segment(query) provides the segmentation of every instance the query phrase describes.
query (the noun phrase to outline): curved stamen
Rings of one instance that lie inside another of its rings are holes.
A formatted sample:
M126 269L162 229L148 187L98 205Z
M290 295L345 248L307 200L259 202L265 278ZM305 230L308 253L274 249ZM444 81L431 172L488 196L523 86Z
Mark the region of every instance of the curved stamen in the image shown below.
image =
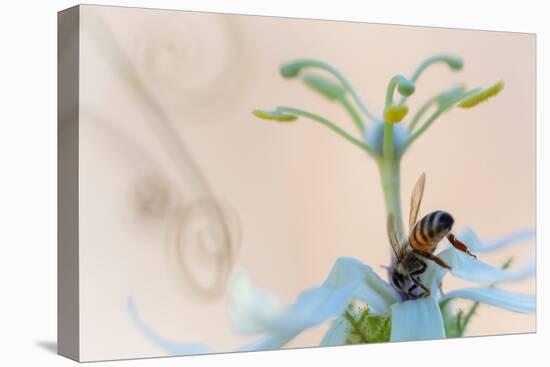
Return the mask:
M306 117L325 126L353 144L357 146L366 152L376 160L380 155L369 145L352 136L352 135L329 120L321 116L304 110L282 106L278 106L275 111L267 111L257 110L253 111L254 115L259 118L281 122L291 122L297 120L298 116Z
M339 85L328 79L316 74L307 74L302 77L302 79L307 86L321 94L330 100L339 102L345 109L348 112L360 133L364 134L366 127L362 117L357 112L353 106L346 97L346 90Z
M312 67L324 70L333 75L351 95L357 105L366 116L372 120L378 120L378 118L368 110L360 98L352 85L338 69L327 63L313 59L300 59L285 64L281 67L280 71L283 77L288 78L292 78L297 76L303 68Z
M445 98L439 99L439 107L424 123L417 131L412 134L406 144L404 145L403 150L404 151L429 128L439 116L454 106L457 105L463 108L468 108L473 107L482 102L499 93L503 88L503 82L501 81L492 86L483 90L479 89L475 89L470 91L447 96Z
M463 61L458 57L450 55L435 55L428 58L419 65L411 77L411 81L415 82L426 69L430 66L437 63L444 63L448 65L452 70L458 70L462 69L463 65Z
M426 69L434 64L441 63L447 64L450 69L456 71L461 70L463 66L463 62L461 58L455 56L449 55L434 55L424 60L416 69L413 73L410 80L415 83L421 75ZM403 96L397 105L403 105L407 97L407 96Z
M502 80L485 89L478 89L467 98L466 98L457 106L463 108L470 108L475 106L482 102L486 101L490 98L496 95L501 92L504 87L504 83Z
M464 93L464 86L459 86L450 89L431 98L420 107L416 113L412 118L409 127L409 131L413 131L423 115L435 104L441 107L447 104L449 100L453 99L458 97Z
M397 88L399 92L402 96L409 96L413 94L415 90L415 85L413 81L410 81L401 75L396 75L389 81L386 93L385 106L386 109L393 105L393 97L395 89Z

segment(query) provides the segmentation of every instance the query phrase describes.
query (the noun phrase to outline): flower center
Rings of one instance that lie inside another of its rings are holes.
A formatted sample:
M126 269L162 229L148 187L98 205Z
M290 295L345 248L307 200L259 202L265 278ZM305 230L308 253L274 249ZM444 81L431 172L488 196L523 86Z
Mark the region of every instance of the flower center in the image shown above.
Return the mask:
M379 121L374 121L372 127L366 130L364 134L364 139L365 143L372 147L381 157L383 153L384 127L384 123ZM394 124L393 127L394 130L393 135L393 145L394 153L397 157L403 152L404 147L408 140L409 136L409 132L407 128L400 124Z

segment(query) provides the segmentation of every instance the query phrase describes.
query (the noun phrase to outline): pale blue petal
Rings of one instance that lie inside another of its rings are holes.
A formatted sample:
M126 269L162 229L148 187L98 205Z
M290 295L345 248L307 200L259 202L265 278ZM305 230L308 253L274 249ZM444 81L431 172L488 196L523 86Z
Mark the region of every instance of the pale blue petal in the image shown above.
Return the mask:
M406 341L423 340L440 339L446 337L442 316L438 302L432 297L427 297L393 304L391 307L391 341Z
M456 235L457 239L466 244L473 253L479 253L484 251L484 245L474 230L470 228L464 228Z
M212 350L207 346L201 343L183 342L172 341L161 336L149 325L142 319L138 311L137 306L133 298L128 298L128 309L131 317L135 324L146 337L154 344L162 349L166 352L173 355L191 355L212 353Z
M510 282L522 280L533 275L535 270L535 263L533 258L526 265L519 268L511 269L503 269L494 267L470 256L452 247L436 255L451 267L451 273L455 276L467 280L483 284L495 284L503 282ZM424 284L433 291L438 289L442 278L446 274L447 270L431 262L429 267L422 279Z
M377 313L388 313L390 305L398 300L398 294L368 266L353 258L342 257L337 259L328 277L320 287L307 290L301 293L295 303L289 307L278 319L278 327L274 327L274 332L292 333L297 329L302 330L316 325L324 321L340 316L353 299L360 299L366 303Z
M209 347L201 343L172 341L163 337L142 319L138 311L134 300L131 297L128 302L128 306L130 314L135 324L146 337L155 345L171 355L192 355L214 353ZM278 349L284 346L287 342L295 337L300 332L297 331L293 334L274 334L265 336L255 342L240 347L235 351L258 351L263 350Z
M506 309L512 311L530 314L534 314L536 311L536 297L533 295L523 294L510 292L494 288L465 288L452 291L443 296L440 300L440 302L455 298L460 298L467 299Z
M251 333L266 334L255 342L242 346L239 351L275 349L281 348L305 329L315 326L323 322L339 317L353 300L360 300L368 304L374 313L387 314L391 305L399 300L399 294L368 266L353 258L342 257L336 261L329 275L320 287L307 290L301 293L295 303L285 308L281 308L279 302L267 293L256 288L243 273L236 274L230 285L231 307L230 313L233 323L240 333ZM210 352L209 348L200 344L171 342L161 337L142 321L134 304L130 300L129 307L136 323L148 338L169 352L176 354L197 354Z
M536 275L536 259L535 255L532 255L524 266L517 270L517 274L518 274L517 280L522 280L526 278L532 277Z
M262 330L269 328L269 334L255 343L242 347L242 350L271 349L281 347L305 329L315 326L323 322L340 316L345 310L352 300L361 300L368 304L375 313L388 313L390 305L399 299L397 292L383 280L368 266L353 258L342 257L337 259L329 275L320 287L308 289L299 295L297 301L279 313L273 313L273 320L263 320ZM246 305L253 315L257 315L253 303ZM240 308L239 298L235 298L234 307ZM253 323L254 319L241 321L245 323ZM237 312L244 318L247 313Z
M298 335L300 331L295 331L294 333L276 334L270 334L262 337L258 340L252 343L244 345L240 347L236 350L237 352L256 351L270 350L279 349L283 348L289 341L293 339Z
M361 282L359 286L354 293L354 298L363 302L369 306L373 313L380 314L384 314L388 312L389 306L394 303L401 300L400 296L395 289L368 266L362 264L363 270L365 273L364 282Z
M520 243L524 243L535 238L536 232L534 229L520 230L503 237L490 241L481 241L475 232L471 228L466 228L458 234L457 238L469 247L472 252L477 253L491 252L492 251L499 250L506 247Z
M319 346L335 346L344 345L348 336L350 324L345 318L341 317L333 321L330 328L324 336Z
M269 332L273 327L273 321L279 319L283 311L282 305L271 295L254 286L245 273L240 272L234 274L231 278L229 285L230 308L229 312L232 323L236 331L242 334L259 334Z

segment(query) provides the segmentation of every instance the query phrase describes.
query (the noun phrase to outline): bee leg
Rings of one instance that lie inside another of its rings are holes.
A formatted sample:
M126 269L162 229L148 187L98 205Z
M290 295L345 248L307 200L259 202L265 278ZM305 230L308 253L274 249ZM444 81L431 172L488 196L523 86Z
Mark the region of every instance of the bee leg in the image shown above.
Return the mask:
M421 266L417 269L410 273L410 277L409 277L414 284L408 289L407 294L412 297L414 298L418 298L419 296L412 293L413 290L419 287L422 288L423 291L420 296L423 297L428 297L431 293L429 289L422 284L419 278L419 276L425 272L427 268L427 264L426 263L422 261Z
M414 298L416 297L415 294L411 293L417 288L418 288L418 285L417 284L413 284L407 291L407 294L412 297Z
M467 246L456 238L452 233L447 234L447 238L452 245L452 246L461 251L465 253L466 253L474 258L476 258L476 256L470 252Z
M414 297L416 297L414 295L410 293L410 291L411 291L417 287L419 287L423 289L422 297L428 297L431 293L429 289L421 283L419 279L413 276L411 277L410 277L414 284L409 290L409 296L410 295Z
M417 249L413 249L413 252L428 259L433 261L442 267L450 270L452 268L442 260L436 256L428 252L422 251Z

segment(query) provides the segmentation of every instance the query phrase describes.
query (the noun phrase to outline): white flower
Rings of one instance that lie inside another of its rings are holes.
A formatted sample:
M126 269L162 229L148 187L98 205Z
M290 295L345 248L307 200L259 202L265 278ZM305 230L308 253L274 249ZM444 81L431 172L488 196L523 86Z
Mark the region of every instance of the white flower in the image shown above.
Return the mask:
M374 315L389 315L391 319L391 341L423 340L445 338L446 334L440 304L452 299L461 298L476 301L516 312L535 314L535 296L510 292L493 287L501 283L521 280L534 274L535 264L530 260L525 266L515 269L499 269L471 257L453 247L441 251L437 256L451 266L451 275L481 284L476 288L466 288L453 290L443 295L438 289L447 270L431 264L421 280L432 291L429 297L403 301L396 290L367 265L354 258L342 257L337 259L325 281L318 287L303 291L294 303L285 307L271 295L255 287L244 273L234 273L230 287L231 304L230 313L233 324L237 332L242 335L260 335L258 341L240 347L236 351L245 351L277 349L282 347L304 330L328 321L333 321L320 346L344 345L348 336L350 325L343 315L351 303L358 301L366 304ZM130 300L130 310L136 324L149 339L167 352L175 355L210 353L211 349L202 344L173 342L162 338L140 318L134 303ZM495 250L534 237L534 231L522 231L489 243L482 243L472 230L465 230L459 236L460 240L468 243L471 249L479 253Z

